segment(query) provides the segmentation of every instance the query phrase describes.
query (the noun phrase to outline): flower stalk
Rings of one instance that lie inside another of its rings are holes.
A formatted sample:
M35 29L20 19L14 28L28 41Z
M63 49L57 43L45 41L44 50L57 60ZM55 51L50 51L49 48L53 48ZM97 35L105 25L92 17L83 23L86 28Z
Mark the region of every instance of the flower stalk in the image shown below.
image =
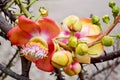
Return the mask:
M94 42L88 44L89 47L92 46L101 40L104 36L109 34L115 27L120 21L120 13L116 18L114 22L114 23L111 24L106 31L101 34Z
M26 9L33 5L37 0L32 0L26 7Z
M5 9L3 10L8 10L8 8L9 8L14 4L15 0L13 0L3 8Z
M16 3L24 14L25 14L26 17L31 18L32 16L31 15L26 8L25 8L20 0L15 0Z

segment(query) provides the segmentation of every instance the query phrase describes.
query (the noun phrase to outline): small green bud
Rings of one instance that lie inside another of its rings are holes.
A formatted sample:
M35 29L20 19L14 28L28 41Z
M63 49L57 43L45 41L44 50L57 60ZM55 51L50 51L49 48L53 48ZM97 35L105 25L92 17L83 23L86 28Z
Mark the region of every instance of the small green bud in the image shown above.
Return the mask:
M120 34L117 34L116 36L119 40L120 38Z
M101 41L104 46L108 46L108 47L113 45L114 44L114 40L113 37L108 36L104 36L102 40Z
M111 23L110 22L110 18L109 15L104 15L102 18L103 22L107 24Z
M92 16L92 23L94 24L98 24L100 20L98 16Z
M79 43L75 50L75 53L81 55L81 56L85 55L88 51L88 45L84 43L81 43L80 45Z
M68 46L75 48L77 44L77 38L75 36L71 36L68 40Z
M117 14L119 13L120 9L120 8L116 6L112 8L112 13Z
M80 32L82 28L82 24L79 22L77 22L73 25L72 30L76 32Z
M113 8L116 4L114 1L110 1L109 3L109 7Z

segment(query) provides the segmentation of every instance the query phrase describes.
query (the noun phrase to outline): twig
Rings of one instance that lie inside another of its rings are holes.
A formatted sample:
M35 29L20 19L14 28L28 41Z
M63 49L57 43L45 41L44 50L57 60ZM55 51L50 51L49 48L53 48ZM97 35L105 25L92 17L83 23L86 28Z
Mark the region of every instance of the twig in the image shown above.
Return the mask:
M16 15L15 17L9 9L8 10L4 9L7 4L8 3L5 3L1 0L0 0L0 4L3 6L0 6L1 11L3 11L5 15L7 15L8 16L10 20L14 22L16 19ZM11 0L7 1L9 2ZM9 28L8 27L8 29L9 29ZM7 29L6 28L6 30L7 30Z
M16 52L10 60L8 64L7 63L6 68L9 68L11 64L17 55L19 50L16 51ZM1 74L0 72L0 76L2 76L3 72ZM5 76L6 76L6 75L5 74Z
M31 62L27 60L24 56L21 56L22 69L22 76L24 76L28 78L29 78L29 73L31 65Z
M15 0L16 4L18 5L20 9L24 14L26 17L31 18L32 17L28 10L24 7L21 1L22 0Z
M83 75L82 71L78 74L79 78L76 80L81 79L79 80L84 80L84 73Z
M65 80L63 75L62 74L60 69L55 68L55 70L57 78L56 80Z
M0 70L4 72L6 74L18 80L31 80L27 78L16 73L11 70L8 69L1 64L0 65Z
M0 13L0 28L5 34L13 27L9 24L8 23Z
M98 63L110 60L120 57L120 50L118 50L113 52L107 53L106 57L105 55L103 55L95 58L91 58L91 63Z
M109 65L96 72L91 75L89 79L90 80L98 74L104 71L105 70L109 69L114 65L112 64L113 65ZM116 67L120 64L120 60L119 63L117 60L114 64L115 67Z

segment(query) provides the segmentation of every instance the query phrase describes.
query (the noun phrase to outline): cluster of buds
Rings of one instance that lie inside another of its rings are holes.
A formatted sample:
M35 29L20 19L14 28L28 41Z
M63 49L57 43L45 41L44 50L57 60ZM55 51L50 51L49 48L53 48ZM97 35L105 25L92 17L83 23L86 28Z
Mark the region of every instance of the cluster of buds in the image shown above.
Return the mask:
M81 69L81 64L80 66L79 62L73 60L73 56L72 56L71 52L63 50L61 50L56 52L55 52L52 57L51 59L51 63L54 67L60 69L58 68L62 68L64 72L70 76L73 76L79 73L80 73Z
M109 3L109 7L112 9L113 17L116 18L116 17L120 11L120 9L116 4L114 1L110 1Z
M101 26L99 26L100 22L99 22L100 20L98 16L94 16L91 18L84 18L80 19L76 16L72 15L70 16L69 16L63 20L62 25L64 30L59 37L61 37L60 40L61 42L65 43L65 45L70 49L66 50L66 48L64 51L64 46L62 46L62 49L58 44L59 48L53 55L51 59L51 64L56 68L64 69L63 70L64 72L70 76L73 76L79 73L80 73L81 69L81 63L89 64L91 62L91 58L93 57L97 57L103 54L104 46L106 46L108 47L113 45L114 41L114 39L112 37L108 36L104 36L99 42L94 44L95 45L89 46L89 44L93 42L100 36L102 31ZM107 15L105 17L104 15L105 21L103 22L109 21L109 19Z
M56 51L53 55L51 59L51 64L56 68L62 68L64 72L70 76L73 76L79 73L80 73L81 69L81 64L79 63L85 63L89 64L90 62L90 60L92 56L91 54L98 56L99 55L103 52L103 46L100 42L100 44L97 44L91 47L88 46L88 43L90 43L94 41L93 37L94 38L95 38L100 35L101 30L99 26L92 23L92 22L91 18L84 18L80 19L76 16L72 15L67 17L63 20L62 25L64 29L67 29L62 32L61 31L62 36L60 35L59 37L65 36L63 37L60 41L66 44L66 46L68 46L70 50L64 50L64 45L63 48L58 47L62 50L60 50ZM96 49L97 46L99 48L98 51L96 51L95 47ZM64 38L66 35L68 39Z

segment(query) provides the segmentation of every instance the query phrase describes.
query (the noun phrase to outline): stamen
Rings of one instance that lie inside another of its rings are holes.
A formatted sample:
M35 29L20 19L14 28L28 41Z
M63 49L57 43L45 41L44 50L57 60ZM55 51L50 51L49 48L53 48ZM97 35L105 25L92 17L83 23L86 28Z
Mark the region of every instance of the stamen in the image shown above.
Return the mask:
M31 44L27 45L26 46L26 47L22 49L21 54L22 52L24 56L25 55L33 59L37 59L35 60L40 59L44 59L42 58L47 57L47 52L48 52L46 48L43 48L43 46L36 44L29 45Z

